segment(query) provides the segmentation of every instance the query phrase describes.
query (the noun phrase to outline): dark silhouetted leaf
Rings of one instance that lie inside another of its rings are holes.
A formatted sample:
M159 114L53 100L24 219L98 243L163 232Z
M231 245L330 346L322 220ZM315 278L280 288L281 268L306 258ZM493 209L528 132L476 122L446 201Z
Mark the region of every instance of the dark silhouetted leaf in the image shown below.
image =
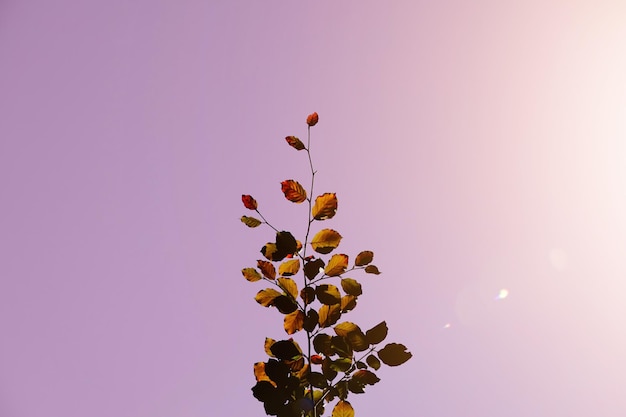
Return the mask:
M342 237L339 233L334 230L330 229L323 229L314 235L311 241L311 245L314 250L319 253L324 254L328 254L333 250L338 247Z
M340 336L332 336L331 339L331 346L334 352L340 356L344 358L351 358L353 352L351 348L347 342L346 339Z
M299 294L296 282L292 279L291 278L281 277L282 278L278 278L277 283L281 289L283 289L287 294L291 295L294 300L298 297Z
M298 259L292 259L284 262L279 266L279 274L283 276L291 276L296 275L300 268L300 260Z
M253 217L245 216L245 215L241 217L241 221L247 226L251 228L259 227L262 223L263 222Z
M340 275L344 273L348 265L348 256L344 254L334 254L331 258L326 266L324 271L326 275L331 276L336 276Z
M310 309L307 313L304 321L303 328L308 332L312 332L318 324L319 318L319 316L316 310L312 309Z
M389 343L382 349L378 352L378 356L382 362L389 366L398 366L404 363L409 360L413 355L405 349L407 349L404 345L395 343Z
M385 321L383 321L366 332L366 336L367 340L371 345L375 345L383 341L386 337L388 333L388 328Z
M367 267L366 265L365 272L368 273L378 275L381 273L375 265L368 265Z
M268 242L267 244L263 246L260 252L262 253L265 258L271 261L279 261L283 259L287 255L280 257L280 256L279 252L278 254L278 249L275 243Z
M302 330L305 317L303 312L299 310L298 310L286 315L284 319L284 329L288 334L292 334L298 331Z
M333 353L331 345L332 340L331 336L323 333L320 333L314 337L313 342L313 346L316 352L326 355L330 355Z
M361 251L357 256L355 260L355 266L363 266L367 265L372 262L373 258L373 254L374 255L372 251Z
M306 149L304 144L303 143L300 139L294 136L288 136L284 139L286 139L287 143L298 151Z
M337 208L337 203L336 193L326 193L317 197L313 206L312 211L313 218L316 220L324 220L332 218L336 214Z
M279 386L285 385L288 381L290 374L290 369L284 362L273 359L269 359L265 364L265 372L267 376Z
M345 336L346 340L353 350L357 352L361 352L367 350L370 346L365 336L359 328L357 331L350 332L347 336Z
M280 256L282 256L280 260L281 260L287 255L296 253L298 249L298 243L291 233L286 231L281 231L276 234L276 246Z
M374 355L372 354L366 358L366 361L369 366L375 370L377 370L380 368L381 364L380 360Z
M349 278L345 278L341 280L341 285L345 293L350 295L357 296L361 295L362 293L362 289L361 284L356 281L356 280Z
M270 400L274 397L277 390L273 384L269 381L259 381L252 389L254 397L258 400L262 402L266 402Z
M301 290L300 295L300 296L306 305L311 304L315 299L315 289L311 287L306 287Z
M332 381L337 375L337 371L333 366L333 361L327 356L324 360L322 364L322 371L324 375L328 381Z
M317 113L315 112L309 115L308 114L306 121L308 126L310 127L314 126L318 123L319 119L319 117Z
M274 265L270 262L261 260L257 260L257 266L261 271L261 272L265 278L272 280L274 280L276 276L276 271Z
M373 385L380 381L380 379L372 372L368 370L358 370L360 371L356 371L352 376L352 379L356 380L364 385Z
M276 307L282 314L289 314L293 312L298 309L297 305L290 296L284 295L281 294L273 300L272 305Z
M257 210L258 205L256 201L252 196L248 195L242 195L242 201L244 205L247 209L253 210Z
M304 202L307 198L306 190L296 181L290 179L281 182L281 188L287 200L296 203L300 203Z
M271 381L271 380L267 375L265 372L265 363L263 362L258 362L254 364L254 374L257 382L262 381L266 381L270 382L275 387L275 383Z
M255 282L261 280L262 278L258 271L254 268L245 268L241 270L243 275L248 281L253 282Z
M333 285L329 284L321 284L316 287L315 292L318 300L323 304L330 305L339 304L341 300L341 296L339 291L337 287Z
M367 365L364 363L360 361L356 361L355 364L357 369L367 369Z
M325 388L329 385L326 379L322 373L318 372L310 372L307 377L308 380L310 384L317 388Z
M297 359L302 353L298 345L294 341L290 340L282 340L274 342L270 348L273 355L278 359L282 360L286 360Z
M352 366L352 359L348 358L340 358L331 362L331 368L337 371L338 372L347 372Z
M281 295L281 293L271 288L267 288L258 292L254 299L263 306L266 307L273 305L274 300Z
M350 332L360 331L360 330L359 326L351 322L343 322L338 324L334 327L334 329L335 333L339 336L343 336L343 337L347 336Z
M305 275L309 280L313 280L323 269L325 265L324 261L321 259L317 259L306 262L304 267L304 271Z

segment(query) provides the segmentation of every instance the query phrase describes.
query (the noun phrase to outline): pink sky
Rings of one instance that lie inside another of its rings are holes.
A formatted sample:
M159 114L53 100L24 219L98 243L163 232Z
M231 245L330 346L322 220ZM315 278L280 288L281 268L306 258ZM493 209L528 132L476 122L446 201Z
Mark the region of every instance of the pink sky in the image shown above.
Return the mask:
M351 319L367 329L385 318L390 326L389 340L406 344L415 356L404 366L380 370L381 383L350 399L358 416L485 417L621 417L626 415L626 256L626 4L622 1L357 1L311 2L248 1L0 1L0 332L0 417L187 417L263 415L262 405L251 396L253 362L264 360L263 339L284 337L280 314L257 305L252 297L264 286L245 282L239 270L256 264L261 246L274 236L269 228L251 230L240 224L242 193L254 195L269 220L297 234L303 230L307 209L285 201L279 183L289 177L309 183L307 160L284 143L286 135L306 136L305 115L318 111L312 146L318 192L338 192L339 214L325 225L341 231L343 253L372 250L383 275L360 277L365 293ZM496 299L501 288L509 290L506 298Z

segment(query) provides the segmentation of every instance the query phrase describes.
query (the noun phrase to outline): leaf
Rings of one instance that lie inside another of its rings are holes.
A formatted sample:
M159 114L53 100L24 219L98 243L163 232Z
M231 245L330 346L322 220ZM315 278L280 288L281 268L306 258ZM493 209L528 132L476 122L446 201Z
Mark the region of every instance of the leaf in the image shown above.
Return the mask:
M360 361L357 361L355 364L357 369L367 369L367 365L364 363Z
M273 305L274 301L277 297L281 296L281 293L271 288L267 288L258 292L254 299L263 306L266 307Z
M337 287L331 284L321 284L316 287L315 290L317 298L322 304L330 305L339 304L341 300L341 295Z
M262 221L257 219L253 217L245 216L245 215L241 217L241 221L246 225L251 228L253 228L257 227L262 224Z
M354 351L358 352L362 352L369 349L370 345L367 340L365 334L359 329L356 331L350 332L346 337L348 343Z
M381 273L375 265L368 265L367 267L366 265L365 272L377 275L378 275Z
M283 262L279 267L279 274L283 276L291 276L297 274L300 268L300 260L298 259L293 259Z
M320 327L328 327L333 325L337 322L341 315L340 307L339 303L334 305L322 305L319 310L319 323Z
M298 250L298 242L290 232L286 231L282 231L276 233L276 246L280 256L280 260L284 259L287 255L296 253Z
M366 337L368 341L371 345L375 345L383 341L386 337L388 333L388 328L385 321L383 321L366 332Z
M337 371L333 365L333 361L327 356L322 363L322 371L327 380L331 381L336 377L338 372ZM329 345L329 349L331 349L330 347Z
M346 372L351 368L352 364L352 359L348 358L340 358L331 362L331 368L339 372Z
M380 360L384 363L389 366L398 366L404 363L409 360L413 355L405 349L407 349L404 345L395 343L389 343L382 349L378 353Z
M289 314L298 309L297 305L290 296L281 294L273 300L272 305L276 307L282 314Z
M310 309L307 313L303 325L304 330L308 332L312 332L318 324L319 318L319 316L316 310L312 309Z
M355 266L363 266L367 265L372 262L373 258L373 254L374 255L372 251L361 251L357 256L355 260Z
M340 400L333 409L331 417L354 417L355 413L353 408L349 402L344 400Z
M276 385L267 375L265 371L265 363L263 362L258 362L254 364L254 374L257 382L263 381L267 381L270 382L273 386L277 386Z
M242 201L244 205L247 209L253 210L257 210L258 205L255 199L250 195L242 195Z
M282 278L278 278L277 282L280 288L284 290L287 294L291 295L294 300L298 297L298 290L296 282L290 278L280 277Z
M316 198L312 211L313 218L316 220L322 220L331 219L336 214L337 208L337 203L336 193L324 193Z
M344 337L348 335L350 333L356 331L360 331L360 330L359 326L351 322L343 322L341 323L336 325L334 328L335 333L339 336L343 336Z
M340 336L333 336L331 339L331 344L333 351L343 358L351 358L353 353L352 349L345 338Z
M331 258L326 266L324 271L326 275L331 276L337 276L342 274L345 272L348 265L348 256L344 254L334 254Z
M329 385L326 379L322 373L318 372L310 372L308 376L307 377L308 380L311 385L317 388L325 388Z
M271 351L276 358L282 360L287 360L298 359L302 354L301 350L297 343L292 340L282 340L274 343L271 347Z
M339 233L334 230L330 229L323 229L314 235L311 241L311 245L314 250L319 253L324 254L328 254L333 250L338 247L342 237Z
M274 265L270 262L261 260L257 260L257 266L261 271L261 272L265 278L272 280L274 280L276 276L276 271Z
M298 138L294 136L287 136L285 139L289 145L299 151L302 150L306 149L305 146L302 141Z
M325 265L324 261L321 259L316 259L314 260L307 261L304 267L304 271L305 275L309 280L313 280L323 269Z
M352 295L354 296L358 296L362 294L362 289L361 284L356 281L356 280L349 278L345 278L341 280L341 284L342 288L346 294Z
M325 355L330 355L333 353L331 345L331 340L332 340L331 336L323 333L320 333L315 336L313 340L313 347L317 353L321 353Z
M285 258L284 257L280 258L278 253L278 249L275 243L268 242L267 244L263 246L260 252L262 253L264 257L270 261L279 261Z
M310 287L304 287L300 292L300 296L306 305L311 304L315 299L315 292L314 288Z
M246 280L250 281L251 282L255 282L261 280L262 278L258 271L254 268L244 268L243 270L242 268L242 273Z
M381 364L380 360L374 355L372 354L366 358L366 361L369 366L375 370L377 370L380 368Z
M340 306L341 312L346 312L352 310L356 307L357 299L355 296L351 295L346 295L341 298L341 304Z
M319 117L317 113L315 112L309 115L308 114L306 121L308 126L310 127L314 126L318 123L319 119Z
M298 331L302 330L305 317L303 311L297 310L285 316L284 321L284 328L287 333L291 335Z
M381 380L372 372L368 370L359 370L352 375L352 379L363 385L374 385Z
M266 337L264 345L264 349L267 355L271 357L275 357L273 353L271 352L271 348L276 341L274 339Z
M300 203L304 202L307 198L306 190L296 181L290 179L281 182L281 188L287 200L296 203Z

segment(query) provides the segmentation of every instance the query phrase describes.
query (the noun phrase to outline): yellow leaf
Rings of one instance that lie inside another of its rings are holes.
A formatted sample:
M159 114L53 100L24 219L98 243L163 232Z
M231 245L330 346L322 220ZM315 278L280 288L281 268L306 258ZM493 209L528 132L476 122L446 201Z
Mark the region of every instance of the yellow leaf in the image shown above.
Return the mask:
M356 257L355 262L355 266L364 266L372 262L373 258L374 255L372 251L361 251Z
M286 198L290 201L296 203L301 203L306 200L307 196L305 189L296 181L290 179L281 182L281 188Z
M258 362L254 364L254 374L257 382L263 381L267 381L269 382L274 386L276 386L276 383L271 380L268 376L265 371L265 363L263 362Z
M340 275L344 273L348 265L348 256L344 254L334 254L331 258L326 266L324 271L326 275L331 276L336 276Z
M281 293L271 288L267 288L267 289L259 291L255 297L255 300L260 304L265 307L271 306L274 300L278 297L282 295Z
M253 228L257 227L263 223L259 220L253 217L245 216L245 215L241 217L241 221L246 225L251 228Z
M345 337L350 333L356 331L360 331L360 328L355 324L351 322L342 322L334 327L335 332L338 336L342 336Z
M319 310L319 327L327 327L331 326L337 322L341 315L340 306L338 303L333 305L322 305Z
M274 339L266 337L264 345L264 349L267 355L271 357L275 357L275 356L271 351L271 346L276 342Z
M333 250L338 247L342 237L339 233L334 230L330 229L322 229L312 238L311 243L312 248L317 252L323 254L328 254Z
M274 280L276 276L276 271L274 265L270 262L261 260L257 260L257 266L261 271L261 272L265 278L272 280Z
M261 253L270 261L273 261L282 260L277 258L279 257L277 245L274 243L269 242L261 249Z
M299 294L298 290L297 285L291 278L282 277L277 279L277 282L281 289L282 289L288 294L295 300L298 296Z
M255 282L261 280L262 278L258 271L254 268L245 268L241 270L243 275L248 281L253 282Z
M290 276L294 275L298 272L300 267L300 263L299 259L293 259L283 262L279 267L279 274L283 276Z
M341 304L340 304L342 312L346 312L352 310L356 307L356 303L357 297L356 297L352 295L346 295L341 298Z
M326 193L321 195L316 198L315 203L312 209L312 215L315 220L323 220L332 218L336 214L337 206L337 199L335 193Z
M288 334L292 334L298 331L302 330L305 317L303 311L297 310L285 316L284 321L284 329Z
M349 402L344 400L340 400L333 409L331 417L354 417L355 413L353 408Z

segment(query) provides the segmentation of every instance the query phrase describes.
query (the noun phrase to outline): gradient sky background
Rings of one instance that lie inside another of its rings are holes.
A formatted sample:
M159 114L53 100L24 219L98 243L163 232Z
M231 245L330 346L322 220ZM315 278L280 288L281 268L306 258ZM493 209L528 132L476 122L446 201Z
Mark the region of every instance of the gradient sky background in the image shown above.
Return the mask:
M268 220L301 234L307 209L285 201L278 183L290 177L308 183L306 158L284 144L286 135L306 136L305 115L317 110L321 120L313 131L312 153L318 173L316 190L338 192L339 214L325 223L345 235L339 251L350 254L370 248L383 275L362 277L364 294L350 319L368 328L385 318L390 326L389 340L405 343L415 356L405 366L380 370L382 381L365 395L350 397L358 416L483 417L621 417L626 415L626 7L624 1L237 1L185 0L33 1L0 0L0 417L189 417L263 415L262 405L251 396L253 362L264 360L264 337L284 338L280 313L257 306L252 297L264 285L247 283L240 268L254 266L260 247L274 236L268 228L248 229L240 223L242 193L254 195ZM501 288L510 290L507 299L494 300Z

